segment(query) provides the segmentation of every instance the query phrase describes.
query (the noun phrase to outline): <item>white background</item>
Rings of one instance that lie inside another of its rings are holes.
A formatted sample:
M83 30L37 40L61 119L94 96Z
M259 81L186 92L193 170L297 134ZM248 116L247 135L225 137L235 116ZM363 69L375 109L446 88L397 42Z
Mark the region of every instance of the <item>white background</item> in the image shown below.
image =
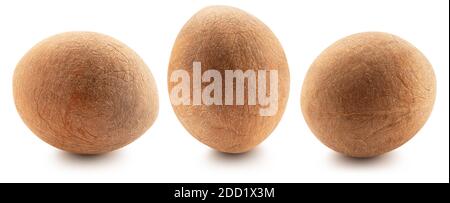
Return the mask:
M449 182L449 2L445 0L403 1L382 0L366 1L354 0L326 1L322 0L294 1L190 1L186 0L174 1L94 1L90 0L62 1L27 1L0 1L0 182L98 182L321 182ZM22 56L35 44L46 37L65 31L94 31L110 35L130 46L146 61L156 79L160 98L160 113L154 125L137 141L118 151L101 156L89 157L76 156L54 149L39 139L24 125L16 111L12 96L12 77L15 66ZM290 65L291 81L291 91L286 111L278 126L269 138L251 152L233 156L215 152L196 140L185 130L177 119L170 105L166 81L168 62L173 43L180 29L193 14L203 7L216 4L236 6L256 16L272 29L283 45ZM320 143L307 127L300 110L300 97L301 87L306 71L317 55L333 42L348 35L365 31L381 31L393 33L411 42L425 54L434 67L437 78L437 97L433 112L427 123L412 140L397 150L378 158L362 160L347 158L335 153Z

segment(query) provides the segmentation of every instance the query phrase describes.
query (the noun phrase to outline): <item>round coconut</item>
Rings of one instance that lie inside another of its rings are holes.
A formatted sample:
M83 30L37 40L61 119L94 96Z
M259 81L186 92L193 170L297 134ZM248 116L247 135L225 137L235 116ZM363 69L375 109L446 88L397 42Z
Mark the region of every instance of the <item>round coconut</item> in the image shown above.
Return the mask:
M314 134L327 146L336 151L352 157L373 157L390 151L400 146L412 138L424 124L431 113L435 97L435 76L431 65L422 53L407 41L391 34L376 32L367 32L349 36L336 42L325 50L312 64L307 74L302 88L301 103L302 111L308 125Z
M21 59L16 68L13 80L13 90L16 107L25 124L41 139L53 146L66 151L81 154L98 154L112 151L122 147L132 142L144 133L156 119L158 111L158 98L156 86L151 73L141 58L133 51L122 43L108 36L90 32L70 32L53 36L37 44Z

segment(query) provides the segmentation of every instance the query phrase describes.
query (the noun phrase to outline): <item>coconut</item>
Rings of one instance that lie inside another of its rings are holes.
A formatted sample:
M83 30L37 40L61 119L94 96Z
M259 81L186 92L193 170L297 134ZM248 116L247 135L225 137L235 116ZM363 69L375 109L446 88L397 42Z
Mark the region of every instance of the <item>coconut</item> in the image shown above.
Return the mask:
M284 111L289 92L289 73L287 61L284 52L280 43L270 29L254 16L236 8L224 6L213 6L202 9L191 18L184 26L180 32L174 44L170 60L168 74L168 85L174 111L184 127L196 138L203 143L221 152L234 153L242 153L250 150L263 141L276 127Z
M88 32L70 32L57 35L44 40L33 47L19 62L14 73L13 84L14 97L17 110L25 123L38 137L53 146L66 151L81 154L99 154L118 149L132 142L144 133L152 124L155 120L158 112L158 98L156 86L152 75L142 59L133 51L122 43L106 35Z
M302 85L301 106L303 114L308 125L317 138L327 146L336 151L352 157L372 157L388 152L401 146L413 137L425 123L431 112L435 98L436 86L435 76L431 65L422 53L416 48L405 40L391 34L376 32L367 32L349 36L336 42L321 53L311 66Z

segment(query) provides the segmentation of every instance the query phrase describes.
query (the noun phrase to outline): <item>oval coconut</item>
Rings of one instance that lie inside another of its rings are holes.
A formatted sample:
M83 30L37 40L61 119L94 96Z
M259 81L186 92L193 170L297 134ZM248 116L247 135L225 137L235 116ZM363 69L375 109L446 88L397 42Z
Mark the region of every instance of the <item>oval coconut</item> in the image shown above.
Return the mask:
M197 13L184 25L177 38L172 51L168 74L169 93L177 83L170 81L171 74L177 70L186 70L192 79L193 75L193 62L201 62L202 72L212 69L217 70L224 76L225 70L240 70L244 72L248 70L263 70L267 71L274 70L278 71L278 95L277 100L278 108L275 114L271 116L260 116L261 105L248 105L248 99L246 95L244 105L192 105L173 105L174 111L185 128L196 138L203 143L221 152L234 153L242 153L250 150L263 141L276 127L284 111L289 92L289 73L287 61L281 45L270 29L255 17L241 10L232 7L220 6L215 6L202 9ZM190 100L193 101L193 85L190 86ZM205 88L209 83L202 83L200 87ZM248 85L243 89L247 96ZM222 85L222 92L225 92L225 85Z
M155 120L158 112L158 98L156 86L152 75L142 59L133 51L122 43L106 35L88 32L70 32L53 36L37 44L23 57L16 68L13 80L13 88L16 107L25 124L40 138L51 145L63 150L80 154L99 154L118 149L132 142L144 133L152 124Z

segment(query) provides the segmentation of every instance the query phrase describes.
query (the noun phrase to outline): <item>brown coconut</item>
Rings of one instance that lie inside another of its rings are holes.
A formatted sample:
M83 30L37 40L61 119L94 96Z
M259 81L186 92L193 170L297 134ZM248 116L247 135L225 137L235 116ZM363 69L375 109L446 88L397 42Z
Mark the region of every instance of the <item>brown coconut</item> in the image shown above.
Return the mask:
M155 120L158 112L158 98L156 86L151 73L141 58L132 50L122 43L108 36L90 32L68 32L51 37L34 46L22 59L16 68L13 80L13 90L16 107L25 124L41 139L53 146L66 151L81 154L99 154L118 149L132 142L144 133L152 124Z
M193 61L201 62L202 72L211 69L219 70L224 77L224 70L234 70L239 69L243 71L250 70L278 70L278 110L274 116L261 116L258 112L261 107L260 105L248 105L246 96L244 105L173 105L174 111L185 128L196 138L203 143L221 152L234 153L239 153L248 151L263 141L276 127L284 111L289 91L289 73L287 61L281 45L270 29L254 16L236 8L224 6L213 6L202 9L197 13L184 25L177 38L173 47L169 66L168 77L170 78L172 72L180 69L188 71L192 79ZM168 81L169 92L177 83ZM209 83L202 83L203 88ZM192 100L192 85L190 91ZM247 85L243 92L247 92Z
M412 138L424 124L431 113L435 97L436 85L435 76L431 65L422 53L408 42L396 36L390 34L377 32L369 32L352 35L338 41L326 49L314 62L311 66L304 81L301 98L302 111L308 125L314 134L326 145L336 151L352 157L373 157L390 151L400 146Z

